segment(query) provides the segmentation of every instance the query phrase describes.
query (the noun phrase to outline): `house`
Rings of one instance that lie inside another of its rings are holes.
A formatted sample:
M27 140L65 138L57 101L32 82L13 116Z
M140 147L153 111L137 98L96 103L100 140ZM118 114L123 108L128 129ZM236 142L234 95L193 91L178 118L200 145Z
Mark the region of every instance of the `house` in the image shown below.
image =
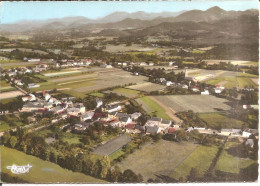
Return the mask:
M183 89L188 89L188 85L184 84L182 86Z
M162 120L160 124L158 126L163 130L164 130L170 127L171 123L172 125L171 121L167 120Z
M77 115L81 114L80 109L79 108L71 107L73 108L68 108L67 111L68 115L73 116L79 116Z
M116 117L117 113L117 112L111 112L107 114L109 119L110 120L114 120L119 118Z
M40 87L40 85L38 85L35 83L29 83L28 86L28 88L33 88Z
M38 102L29 102L25 104L24 104L21 110L19 111L22 112L28 112L37 111L41 111L45 110L44 107L44 105L42 103Z
M161 83L166 82L166 79L165 78L161 78L159 79Z
M209 91L208 90L204 90L204 92L201 92L201 95L209 95Z
M149 63L149 66L154 66L154 63L150 62L152 63Z
M171 127L168 129L168 133L172 134L173 133L177 130L173 127Z
M29 59L26 61L31 62L40 62L42 60L38 59Z
M75 106L75 108L79 109L79 112L82 114L86 112L86 111L85 107L83 103L76 103Z
M145 126L137 125L135 125L135 127L136 131L143 132L145 132L146 128L145 130Z
M230 135L228 136L235 135L241 135L241 129L221 129L221 133L219 134L227 136Z
M126 66L127 66L127 62L126 64L125 62L121 65Z
M102 64L104 65L99 66L102 68L113 68L112 65Z
M138 119L142 114L139 112L140 113L136 112L132 114L131 115L131 119L134 120Z
M65 111L65 109L60 106L56 106L58 107L55 107L52 109L54 113L59 114Z
M174 82L168 81L166 82L166 86L170 86L174 84L172 83Z
M130 123L126 125L125 126L125 131L128 133L135 133L135 124L130 124Z
M124 126L132 122L132 119L128 116L124 117L120 117L119 120L122 126L123 125Z
M109 123L109 125L111 125L113 127L120 127L120 122L116 120Z
M243 105L243 109L251 109L251 108L255 110L258 110L259 109L259 105Z
M159 126L161 124L162 118L154 117L152 117L148 120L147 121L145 125L146 126Z
M139 76L139 73L138 72L134 72L134 73L135 76Z
M250 146L252 149L254 146L254 140L252 139L247 139L245 142L246 147L247 146Z
M193 127L189 127L186 131L186 132L190 132L194 130L194 128Z
M176 62L171 62L173 61L169 62L169 66L171 66Z
M120 105L107 105L106 104L105 111L111 113L109 112L113 112L120 111L122 109Z
M160 128L157 126L146 126L146 132L147 134L151 134L154 135L159 133L160 132Z
M248 137L247 138L252 135L257 136L258 134L258 129L246 129L242 132L242 136L244 137Z
M199 92L200 91L198 87L194 86L193 88L192 86L192 91L195 92Z
M91 124L89 123L87 123L83 121L78 121L75 125L74 123L73 129L77 131L83 131L87 129Z
M36 118L31 116L30 116L27 118L29 123L32 123L36 121Z
M140 66L147 66L147 63L143 62L142 63L141 61Z
M96 101L96 105L97 103L96 108L98 108L103 105L103 101L102 100L97 98Z
M81 119L82 121L91 120L93 117L95 113L96 112L90 111L88 112L87 112L81 115Z

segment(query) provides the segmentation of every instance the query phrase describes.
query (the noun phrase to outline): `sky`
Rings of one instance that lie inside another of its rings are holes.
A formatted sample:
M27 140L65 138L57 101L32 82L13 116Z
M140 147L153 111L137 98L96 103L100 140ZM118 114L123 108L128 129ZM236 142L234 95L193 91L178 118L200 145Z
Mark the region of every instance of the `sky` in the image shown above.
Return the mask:
M98 1L92 2L2 2L0 7L1 23L2 24L14 23L23 20L43 20L55 18L59 18L77 16L82 16L93 19L101 18L106 16L112 13L117 11L126 12L130 13L139 11L152 12L158 13L159 12L176 12L184 10L189 10L196 9L205 10L209 8L214 6L218 6L225 10L237 10L258 9L258 0L221 0L217 1L213 0L204 0L184 1L175 1L143 1L127 2L123 1L111 2Z

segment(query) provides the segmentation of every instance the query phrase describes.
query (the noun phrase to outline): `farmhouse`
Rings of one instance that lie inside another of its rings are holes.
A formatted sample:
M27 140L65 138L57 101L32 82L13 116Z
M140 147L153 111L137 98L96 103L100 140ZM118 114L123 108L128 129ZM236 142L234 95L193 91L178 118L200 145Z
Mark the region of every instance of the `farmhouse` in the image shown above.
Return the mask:
M83 131L87 129L90 125L90 123L87 123L83 121L78 121L73 127L74 130L79 131Z
M135 124L129 124L125 125L125 131L128 133L135 133Z
M170 127L171 123L171 121L167 120L162 120L162 121L158 126L163 130L165 130Z
M252 135L257 136L258 136L258 129L246 129L242 132L242 136L244 137L248 137L247 138Z
M226 136L231 135L229 136L234 135L241 135L241 129L221 129L221 134Z
M131 115L131 119L134 120L138 119L142 114L139 112L140 113L136 112L132 114Z
M44 105L42 103L38 102L29 102L25 104L24 103L22 110L21 108L20 112L28 112L37 111L44 110Z
M157 126L146 126L146 134L153 134L151 135L158 134L160 132L160 128Z
M96 101L96 105L97 103L96 108L98 108L103 105L103 101L102 100L97 98Z
M252 139L247 139L245 142L246 147L247 146L250 146L252 149L254 146L254 140Z
M122 123L120 124L124 126L132 122L132 119L128 116L124 117L119 118L119 121Z
M104 111L109 113L119 111L122 109L120 105L106 105L105 109L104 110Z
M33 88L40 87L40 85L38 85L35 83L29 83L28 86L28 88Z
M87 112L82 115L81 114L81 119L82 121L91 120L93 117L95 113L92 111L88 111L90 112Z
M54 113L59 114L63 112L64 112L65 109L60 106L56 106L58 107L55 107L52 109Z

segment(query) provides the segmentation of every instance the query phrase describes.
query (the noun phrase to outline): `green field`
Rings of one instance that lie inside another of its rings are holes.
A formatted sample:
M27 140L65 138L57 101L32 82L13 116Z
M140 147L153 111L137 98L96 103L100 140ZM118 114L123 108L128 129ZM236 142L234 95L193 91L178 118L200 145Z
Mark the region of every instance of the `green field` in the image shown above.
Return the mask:
M14 164L19 165L25 165L30 164L32 167L29 172L29 173L18 175L16 175L17 177L22 179L31 183L105 183L105 181L94 178L90 176L85 175L85 174L73 172L66 169L64 169L57 165L53 163L39 159L39 158L29 155L19 151L2 146L1 149L1 156L2 160L1 162L2 172L14 176L6 167Z
M240 170L241 169L245 168L255 163L257 163L257 160L253 160L248 158L242 158L236 157L232 155L227 152L227 149L233 146L241 145L239 144L241 143L231 142L227 142L223 151L215 167L215 170L232 173L238 174Z
M211 164L213 159L214 159L218 150L218 147L216 146L210 146L212 147L204 146L199 146L195 151L176 168L174 170L171 176L172 177L176 179L178 179L183 176L184 180L189 174L191 168L195 168L198 170L199 174L199 176L203 176L205 172L206 171L207 171Z
M171 120L171 118L167 115L165 110L158 104L150 98L147 96L140 98L142 102L143 101L144 102L151 112L149 113L151 116L155 114L156 114L157 117L161 117L166 120Z
M135 90L123 88L118 88L116 89L115 89L112 91L120 95L122 95L128 97L134 97L140 94L142 92Z
M219 127L224 128L241 128L244 123L245 122L235 119L229 117L228 114L224 113L200 113L199 116L201 119L208 123L208 128L214 129L218 129Z
M257 88L257 85L248 77L220 77L212 79L206 81L206 83L213 85L216 85L220 83L225 81L226 82L223 86L226 88L231 88L235 87L240 88L251 87Z
M104 96L104 94L99 92L94 92L90 94L88 94L96 97L103 98Z
M0 63L13 63L22 62L19 60L12 60L6 59L8 60L0 60Z
M187 157L188 157L197 146L196 144L189 142L183 142L179 143L163 140L161 140L155 143L149 142L141 147L143 148L137 150L119 163L116 164L123 170L127 169L131 169L136 173L140 173L143 177L146 182L150 178L156 178L156 175L161 175L170 176L175 168L179 164ZM197 158L194 162L198 162Z

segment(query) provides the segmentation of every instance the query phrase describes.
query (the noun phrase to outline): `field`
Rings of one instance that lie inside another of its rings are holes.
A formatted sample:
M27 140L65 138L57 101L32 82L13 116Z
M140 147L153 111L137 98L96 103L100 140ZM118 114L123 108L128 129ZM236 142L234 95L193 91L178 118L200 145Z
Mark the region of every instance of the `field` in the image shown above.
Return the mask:
M125 96L130 98L133 97L137 96L141 94L141 92L134 90L123 88L118 88L116 89L115 89L111 91L108 92L118 93L116 94L120 95Z
M227 142L223 151L216 165L215 170L217 170L225 172L238 174L241 168L245 168L255 163L257 163L257 160L253 160L248 158L242 158L235 156L231 155L233 154L228 153L229 148L232 147L240 145L238 144L240 143L231 142Z
M31 183L105 183L105 181L94 178L90 176L85 175L81 173L75 173L66 169L64 169L57 165L53 163L39 159L39 158L29 155L19 151L2 146L1 149L1 157L3 161L1 161L2 172L14 176L6 167L14 164L19 165L25 165L30 164L32 167L29 172L29 173L18 175L15 176Z
M136 173L140 173L143 177L146 182L149 178L155 178L163 175L167 176L171 175L175 167L180 163L187 157L188 157L193 150L196 149L197 145L187 142L177 143L169 141L161 140L156 143L148 143L141 148L142 149L137 150L132 154L131 154L125 159L122 162L117 164L122 170L129 169L133 170Z
M144 110L152 116L155 114L158 117L162 117L163 119L170 120L171 118L167 115L165 110L157 103L152 99L150 97L146 96L141 98L136 99L136 100L144 109Z
M125 134L126 135L122 135L113 139L109 141L103 145L101 145L94 149L93 153L103 156L105 155L109 155L118 150L124 145L130 142L131 141L131 137Z
M106 47L105 51L113 53L121 52L132 51L140 51L144 49L145 48L141 45L137 44L132 44L131 46L127 46L124 44L116 45L112 45L108 44L110 45L106 45ZM154 48L153 49L147 48L147 52L149 50L153 50Z
M257 62L247 61L243 61L239 60L241 61L235 60L203 60L206 62L210 65L215 64L219 64L221 62L229 63L229 62L234 65L245 66L256 66L260 64Z
M16 89L13 87L8 83L4 80L1 80L0 83L0 92L6 92L11 91Z
M207 171L211 164L213 159L214 159L218 150L218 147L216 146L206 147L208 146L199 146L194 152L177 167L174 170L171 176L172 177L176 179L178 179L183 176L184 180L188 174L189 175L190 170L191 168L195 168L198 169L199 175L199 176L203 176L205 172L206 171Z
M192 110L195 112L200 112L198 113L205 112L215 112L219 111L228 110L230 109L230 106L226 104L228 100L222 98L218 98L214 96L208 95L173 95L171 96L154 96L157 100L161 102L165 105L174 110L177 112Z
M208 123L208 127L212 129L215 129L220 127L223 128L241 128L244 122L239 120L234 119L229 117L228 114L222 113L200 113L199 116L202 119L206 122Z
M40 87L30 89L33 91L51 90L55 88L60 91L71 95L77 97L81 97L81 98L85 97L87 93L92 93L95 91L111 87L127 85L133 83L142 83L146 81L148 77L140 76L134 76L130 73L122 70L113 68L114 69L108 69L96 67L91 68L80 68L76 70L69 69L65 69L61 72L49 72L42 75L38 75L38 77L47 80L47 82L39 83ZM134 95L138 93L138 91L129 90L128 93L122 89L118 89L117 92Z
M226 88L234 88L232 87L241 88L250 87L257 88L258 78L257 79L253 78L249 78L252 77L247 74L240 74L239 77L219 77L211 79L206 81L206 83L213 85L217 85L218 84L225 87Z
M127 88L140 91L147 92L158 91L163 89L167 86L162 85L149 82L145 82L143 83L139 83L136 85L128 86Z
M4 92L0 93L0 100L5 99L16 97L22 95L23 95L25 94L20 91L7 91L9 92Z

